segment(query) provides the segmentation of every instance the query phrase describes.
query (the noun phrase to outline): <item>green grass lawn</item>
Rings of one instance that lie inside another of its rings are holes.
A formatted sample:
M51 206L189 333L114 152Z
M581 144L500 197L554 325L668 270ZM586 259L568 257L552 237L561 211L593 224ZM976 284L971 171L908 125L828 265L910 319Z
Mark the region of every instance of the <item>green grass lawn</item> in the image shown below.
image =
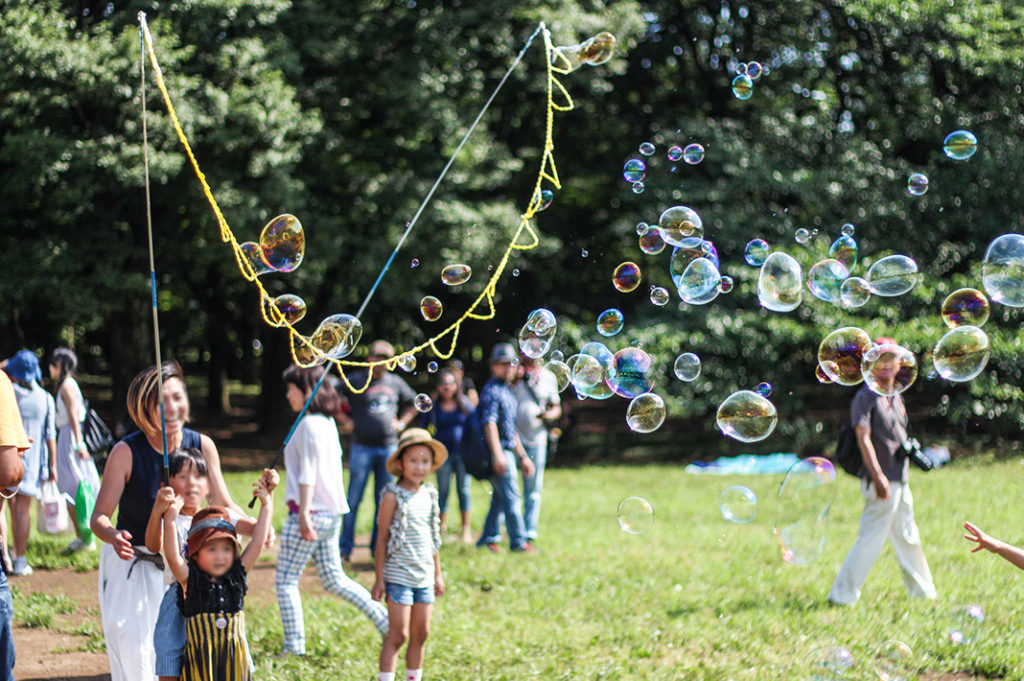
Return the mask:
M966 518L1007 541L1022 542L1021 521L1024 514L1012 501L1020 497L1021 460L956 465L913 477L917 517L940 596L935 602L908 599L891 550L887 545L856 606L836 609L825 604L828 589L854 537L862 503L854 480L840 471L824 555L806 566L785 564L772 531L774 498L782 476L692 476L673 466L555 469L547 472L538 555L492 554L452 542L441 551L449 591L436 605L426 662L428 678L458 681L473 679L809 679L816 673L806 656L821 646L844 646L852 652L856 664L842 678L874 679L875 650L889 638L910 645L912 673L965 672L988 678L1024 679L1024 635L1017 625L1024 610L1024 575L991 554L971 555L960 526ZM308 653L305 659L275 658L283 639L276 605L248 604L249 634L261 679L375 679L380 639L367 620L352 607L331 596L304 597ZM746 525L729 524L719 514L718 497L725 486L743 483L758 494L757 519ZM636 495L651 501L657 520L643 535L629 535L619 528L615 511L621 498ZM955 646L949 636L958 607L978 603L987 615L971 642ZM473 483L474 520L479 528L489 499L485 485ZM252 472L228 475L235 499L248 499ZM360 532L368 532L371 512L365 505L360 516ZM277 528L283 518L283 494L278 494ZM363 572L356 577L368 584L371 576ZM272 593L260 602L273 603Z

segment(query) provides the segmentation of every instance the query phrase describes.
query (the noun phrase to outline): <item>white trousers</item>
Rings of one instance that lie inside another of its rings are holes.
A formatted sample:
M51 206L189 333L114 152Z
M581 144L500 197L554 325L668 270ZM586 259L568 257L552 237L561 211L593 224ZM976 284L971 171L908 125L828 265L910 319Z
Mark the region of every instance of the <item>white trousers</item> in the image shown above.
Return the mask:
M99 577L99 601L103 628L110 666L111 681L138 681L155 679L156 664L153 637L157 617L165 588L162 571L149 562L120 559L110 544L101 543Z
M865 506L861 517L857 539L846 558L830 591L829 600L844 605L855 603L860 596L860 590L884 546L886 536L890 540L906 586L911 596L935 598L936 592L914 518L912 494L908 483L890 482L890 499L886 501L879 500L873 484L869 481L861 481L861 493L865 500Z

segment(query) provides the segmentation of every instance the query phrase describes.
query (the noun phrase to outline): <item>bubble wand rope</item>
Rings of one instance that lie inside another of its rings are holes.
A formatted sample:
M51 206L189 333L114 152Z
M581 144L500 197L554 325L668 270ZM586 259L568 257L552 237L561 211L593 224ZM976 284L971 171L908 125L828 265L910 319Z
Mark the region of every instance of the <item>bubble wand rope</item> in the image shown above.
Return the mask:
M355 316L359 320L405 241L411 232L423 211L429 203L438 187L443 180L465 144L477 126L490 105L513 71L518 65L538 34L546 28L542 21L528 39L492 93L463 137L412 218L371 288L364 299ZM330 371L333 363L328 365L315 385L293 424L269 468L275 468L279 463L289 442L311 403ZM256 500L255 495L248 504L248 508L253 508ZM372 372L368 372L368 378Z
M163 451L163 464L161 478L164 485L169 485L169 458L167 441L165 407L163 391L161 350L159 332L158 311L152 224L148 148L148 134L146 116L145 73L145 60L146 54L144 32L142 28L145 22L145 13L141 11L137 14L140 22L140 96L142 116L142 128L146 216L152 304L153 328L158 389L158 402L160 414Z

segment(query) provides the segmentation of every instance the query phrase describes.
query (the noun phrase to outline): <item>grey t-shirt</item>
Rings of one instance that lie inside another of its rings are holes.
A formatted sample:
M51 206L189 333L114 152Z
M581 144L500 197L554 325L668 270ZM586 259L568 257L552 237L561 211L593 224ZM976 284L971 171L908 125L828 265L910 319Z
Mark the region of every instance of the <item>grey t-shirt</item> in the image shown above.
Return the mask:
M850 410L852 427L867 426L870 430L870 438L876 452L878 462L886 478L891 481L902 482L907 481L908 461L902 454L902 443L905 437L908 419L904 403L901 396L885 397L873 392L865 385L855 395ZM869 475L862 464L859 475L865 478Z
M355 393L349 390L343 381L338 381L338 392L348 400L354 425L353 441L358 444L373 447L395 446L399 435L393 430L393 422L397 418L400 409L405 409L413 403L416 394L403 379L389 372L371 382L368 388L362 393ZM353 386L360 387L366 383L366 371L359 371L350 376L349 380Z

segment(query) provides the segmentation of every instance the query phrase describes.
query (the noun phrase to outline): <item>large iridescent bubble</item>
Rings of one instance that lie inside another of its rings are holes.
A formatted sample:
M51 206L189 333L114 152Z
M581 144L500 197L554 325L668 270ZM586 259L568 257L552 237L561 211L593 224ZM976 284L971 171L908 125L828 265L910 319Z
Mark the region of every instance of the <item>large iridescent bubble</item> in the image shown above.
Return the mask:
M583 362L586 367L593 367L585 358L588 357L597 361L599 367L598 372L598 380L589 385L581 385L576 381L577 368L579 368L579 362L577 362L577 366L570 365L573 370L573 381L574 385L580 393L588 397L601 400L608 399L614 394L607 381L614 362L614 355L603 343L590 342L581 347L579 355L584 356L578 361Z
M307 311L306 302L300 297L293 294L282 294L271 300L265 299L267 317L274 326L283 326L296 323L304 317Z
M310 338L310 343L319 351L328 357L334 359L341 359L349 355L354 349L360 340L362 332L361 322L355 316L347 314L334 314L324 319Z
M969 325L979 327L983 326L990 316L990 306L988 300L982 292L972 288L964 288L953 292L944 300L941 310L941 315L947 327L952 328L963 325Z
M836 472L833 463L826 458L813 456L793 464L780 486L777 497L774 531L781 548L783 561L792 564L807 564L818 558L823 552L827 536L829 509L837 488L835 484Z
M443 268L441 274L441 279L444 284L451 286L461 285L469 280L472 274L472 269L469 265L463 264L452 264Z
M652 358L642 349L635 347L626 347L615 353L612 364L607 373L607 385L617 395L630 399L648 392L654 387L654 364Z
M798 307L802 300L802 271L798 262L790 255L781 251L772 253L767 257L760 269L757 285L757 293L760 304L767 309L778 312L788 312Z
M666 242L675 246L686 246L686 240L692 238L703 239L703 224L699 215L692 209L686 206L674 206L665 210L659 218L659 226L663 238Z
M697 354L689 352L679 354L674 363L673 372L678 379L685 382L691 382L695 380L699 377L701 370L701 361Z
M973 156L977 151L978 143L976 136L969 131L963 130L956 130L945 137L943 144L943 149L946 156L954 160L966 160Z
M935 369L945 379L954 382L964 382L972 380L982 372L987 364L990 354L990 344L986 333L978 327L963 324L949 331L935 345L932 356Z
M912 352L901 346L894 344L881 344L870 347L864 354L861 369L864 382L875 393L884 396L893 396L903 392L913 384L917 377L918 367L916 358Z
M840 298L843 306L850 309L854 309L863 306L870 300L871 292L868 282L862 278L858 277L850 277L842 282L840 289Z
M705 304L715 299L720 291L719 283L722 277L715 265L707 258L699 257L689 263L680 278L678 289L678 293L681 299L688 304L699 305Z
M255 276L257 276L274 271L269 265L264 262L260 245L254 242L242 242L239 246L245 261L251 268Z
M745 248L744 259L749 266L760 267L765 261L768 256L770 249L769 245L765 240L757 238L749 241Z
M262 230L259 243L263 262L272 269L279 272L290 272L294 270L301 264L304 254L305 244L303 228L299 220L294 215L284 214L276 217L267 224Z
M829 333L819 346L818 359L820 367L831 380L841 385L852 386L861 383L863 379L861 368L865 352L873 345L872 339L866 331L856 327L844 327Z
M848 268L837 259L825 259L815 264L808 270L806 283L808 288L815 297L830 303L839 303L841 299L841 287L844 280L848 278Z
M912 259L903 255L889 255L875 262L869 270L866 278L873 293L878 296L889 297L899 296L911 290L919 280L918 264Z
M682 282L682 276L687 268L695 259L703 257L710 261L716 269L720 269L719 260L717 250L712 242L696 238L684 239L684 245L674 247L670 261L669 273L675 286L679 288Z
M599 334L606 337L611 337L617 335L622 329L624 325L624 317L622 312L614 308L603 311L597 318L596 328Z
M564 361L553 359L544 364L544 368L552 373L556 380L558 392L564 391L571 383L571 372L568 366Z
M745 443L757 442L766 438L772 433L777 423L777 411L771 401L755 392L748 390L740 390L727 397L719 406L716 416L717 425L724 435Z
M629 261L626 261L617 266L613 274L612 284L619 291L625 293L631 292L638 287L642 279L642 272L637 264Z
M664 402L660 396L648 392L633 398L627 408L626 415L627 424L632 431L640 433L648 433L657 430L665 420L667 414Z
M856 240L851 236L844 234L837 238L830 247L829 252L829 257L838 261L843 264L848 272L852 272L857 262L858 256L858 246Z
M1024 235L1010 233L999 236L989 244L983 260L982 281L985 289L992 301L1012 307L1024 307Z
M518 340L521 352L527 357L539 358L548 352L554 339L557 327L557 320L552 312L542 307L531 312L520 332Z

